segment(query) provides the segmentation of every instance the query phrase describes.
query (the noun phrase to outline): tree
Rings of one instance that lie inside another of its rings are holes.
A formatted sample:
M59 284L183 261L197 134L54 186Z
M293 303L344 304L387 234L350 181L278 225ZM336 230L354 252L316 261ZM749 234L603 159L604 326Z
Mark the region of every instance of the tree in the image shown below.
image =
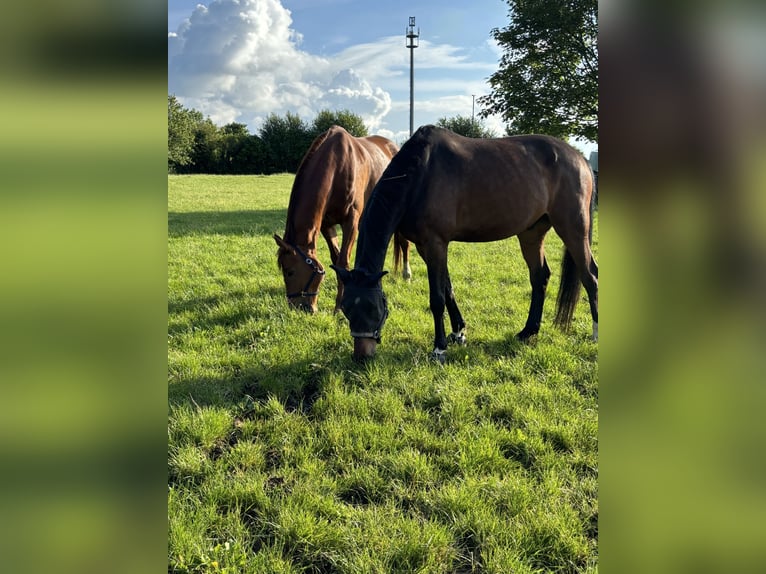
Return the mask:
M230 123L225 125L221 128L221 132L226 135L230 135L245 136L250 135L246 124L239 123L235 122Z
M241 153L244 144L250 136L246 124L232 122L222 127L220 131L221 135L219 143L219 154L218 173L226 174L237 173L244 173L242 166L243 160Z
M266 157L265 173L296 172L305 153L308 149L313 139L312 135L308 127L298 115L288 112L284 118L272 113L266 120L260 130L260 138L267 150Z
M232 162L231 167L233 173L244 174L249 174L264 173L266 164L266 149L260 138L256 135L247 135L241 142Z
M510 25L504 29L492 29L492 36L504 50L498 71L489 78L491 93L478 99L483 108L480 114L483 118L493 114L500 114L508 125L508 133L542 133L564 138L574 136L598 142L598 95L597 0L539 0L532 2L525 0L507 0L510 7Z
M168 172L175 172L181 167L191 165L195 141L195 130L203 118L201 113L195 110L189 110L183 107L174 95L168 95Z
M327 130L333 125L337 125L342 127L352 135L356 137L364 137L369 135L367 128L362 118L349 110L344 110L333 112L326 109L321 111L313 121L311 131L314 137L315 137Z
M221 140L222 138L221 131L208 117L197 123L194 135L194 145L191 164L184 169L183 172L194 173L205 173L210 174L221 173L220 169L221 159Z
M440 118L436 125L450 130L460 135L475 138L489 138L496 137L496 134L487 128L479 121L470 117L460 115L450 118Z

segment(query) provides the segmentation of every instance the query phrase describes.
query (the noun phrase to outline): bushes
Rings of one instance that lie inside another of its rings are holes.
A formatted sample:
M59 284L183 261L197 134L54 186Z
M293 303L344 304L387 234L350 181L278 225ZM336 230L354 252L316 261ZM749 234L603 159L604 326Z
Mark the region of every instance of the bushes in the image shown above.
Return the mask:
M246 124L230 123L218 128L209 118L204 118L200 112L183 108L174 95L168 95L168 173L243 174L295 173L305 153L315 138L333 125L340 125L353 135L359 137L369 135L361 117L347 110L337 112L322 110L310 125L298 116L289 112L283 117L272 113L264 122L257 135L249 133Z

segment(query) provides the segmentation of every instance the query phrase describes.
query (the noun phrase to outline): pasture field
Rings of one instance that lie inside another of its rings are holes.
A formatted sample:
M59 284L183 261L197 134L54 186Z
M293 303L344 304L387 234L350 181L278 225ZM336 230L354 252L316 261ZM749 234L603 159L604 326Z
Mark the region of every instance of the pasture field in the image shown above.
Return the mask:
M531 289L516 238L489 244L450 244L450 274L467 326L468 345L448 348L445 366L429 362L433 333L425 265L412 247L412 282L391 273L382 279L391 309L375 359L362 367L351 360L352 342L345 317L332 314L336 282L325 243L319 244L319 259L329 271L321 287L318 314L312 316L287 309L272 233L282 233L293 176L168 176L168 571L173 572L315 573L469 573L598 572L598 346L590 340L591 322L584 290L570 333L562 333L551 324L560 275L561 243L552 230L545 245L552 272L540 335L527 345L512 339L525 323ZM594 232L594 252L598 258L598 228ZM389 247L388 270L394 265Z

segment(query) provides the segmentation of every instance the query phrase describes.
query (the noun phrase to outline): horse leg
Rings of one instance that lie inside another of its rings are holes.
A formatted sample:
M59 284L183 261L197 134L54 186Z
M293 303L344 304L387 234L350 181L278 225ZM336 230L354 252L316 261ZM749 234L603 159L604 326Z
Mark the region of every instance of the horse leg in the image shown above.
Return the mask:
M409 264L409 253L410 245L409 241L402 236L399 232L396 232L394 236L394 262L395 272L398 268L400 260L401 261L402 267L402 277L406 280L410 280L412 276L411 268Z
M562 276L558 299L558 306L556 314L556 322L561 326L566 328L570 322L578 297L580 284L585 287L588 297L593 324L593 340L598 342L598 268L592 253L587 235L584 234L578 238L570 241L566 235L562 236L566 250L562 265Z
M524 328L515 337L521 341L525 341L539 332L547 286L551 272L545 257L543 240L551 225L546 216L530 228L519 234L518 238L522 253L529 270L529 277L532 290L528 317Z
M403 278L409 281L412 277L412 273L409 261L410 247L410 242L402 236L402 248L403 270Z
M323 228L322 227L321 232L327 243L330 253L332 264L337 265L337 262L339 254L339 249L337 239L337 230L335 225Z
M338 259L337 266L350 270L351 255L357 237L359 220L358 218L353 218L340 225L343 233ZM338 293L335 308L335 312L341 311L341 304L343 292L343 286L341 280L338 283Z
M452 332L447 338L448 343L456 343L461 346L466 345L466 325L458 308L452 287L448 269L447 272L447 280L445 288L445 298L446 306L450 319L452 328Z
M592 336L594 341L598 342L598 287L597 283L598 275L598 267L591 253L590 254L590 263L588 269L589 271L583 279L583 283L586 289L589 301L593 324L593 332Z
M340 248L338 247L337 234L337 227L335 225L323 228L321 231L327 243L333 265L348 269L349 258L348 253L351 249L346 249L347 240L345 228L343 235L342 243ZM339 311L343 293L343 286L342 281L338 280L335 306L334 310L335 314Z
M579 273L579 278L587 293L592 318L593 328L592 336L594 341L598 341L598 267L594 259L588 242L586 240L574 248L566 247Z
M426 263L429 284L430 298L430 308L434 321L434 349L431 354L431 358L443 364L445 360L445 353L448 343L444 326L444 313L446 301L445 295L448 275L447 268L447 246L441 243L437 244L430 243L426 245L417 245L418 251Z

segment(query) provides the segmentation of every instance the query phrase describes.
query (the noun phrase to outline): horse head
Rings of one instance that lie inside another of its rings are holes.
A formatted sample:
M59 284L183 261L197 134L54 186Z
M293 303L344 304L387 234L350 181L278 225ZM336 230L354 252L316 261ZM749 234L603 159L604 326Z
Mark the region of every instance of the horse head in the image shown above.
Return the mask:
M387 300L379 281L388 271L370 273L363 269L354 269L350 271L331 265L333 269L344 286L341 308L343 313L349 321L351 335L354 339L354 349L353 356L355 360L362 361L371 358L375 353L377 344L381 342L381 332L388 315Z
M316 313L319 286L326 272L316 258L307 254L297 246L284 240L275 233L274 238L279 248L277 255L277 262L283 274L288 302L292 307L312 313Z

